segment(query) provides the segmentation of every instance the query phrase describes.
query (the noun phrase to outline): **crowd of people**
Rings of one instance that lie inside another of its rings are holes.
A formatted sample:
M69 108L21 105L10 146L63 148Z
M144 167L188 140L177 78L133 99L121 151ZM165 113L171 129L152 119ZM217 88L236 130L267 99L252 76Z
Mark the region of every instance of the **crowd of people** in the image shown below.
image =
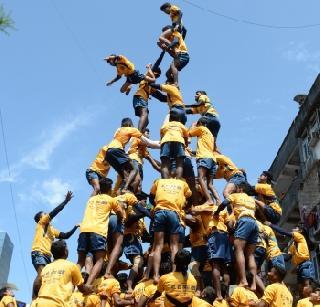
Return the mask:
M256 184L250 184L247 180L245 171L234 164L230 158L219 150L217 139L221 127L218 114L204 90L195 91L195 104L185 105L179 86L179 75L190 59L185 41L187 31L182 22L182 10L174 4L166 3L159 9L170 16L172 24L163 28L157 43L162 52L155 63L146 65L146 74L141 74L125 56L113 54L105 58L106 62L116 68L117 76L107 83L108 87L125 75L126 80L119 91L128 95L136 83L139 87L132 97L135 115L139 117L138 128L134 127L132 120L128 118L121 119L121 127L117 129L111 142L101 148L86 173L86 179L93 189L85 209L82 222L66 233L59 231L52 226L52 220L71 201L73 194L69 191L62 203L49 213L39 212L34 216L36 226L32 249L32 263L37 273L33 286L32 306L42 307L61 306L77 307L106 306L162 306L166 307L209 306L266 306L289 307L299 297L298 306L315 306L320 303L320 291L315 287L313 267L303 229L298 226L289 233L278 226L283 211L272 186L272 173L263 170ZM161 141L151 141L148 128L149 120L148 101L150 96L168 104L169 112L160 130ZM148 194L142 191L144 159L148 160L160 177L152 185ZM286 271L286 262L290 259L297 272L298 293L292 294L284 282ZM66 241L80 228L77 251L78 255L77 265L68 260L68 249ZM160 65L167 52L173 59L165 74L166 82L158 85L157 80L161 75ZM16 306L9 288L2 289L0 306ZM289 237L288 251L284 251L279 248L275 233ZM224 178L226 184L221 198L212 181ZM191 127L186 126L187 118L194 114L201 115ZM160 149L160 161L151 156L148 148ZM115 183L107 176L111 167L119 174ZM190 147L192 137L197 138L196 151ZM197 169L196 175L192 163L195 158ZM123 253L129 263L119 259Z

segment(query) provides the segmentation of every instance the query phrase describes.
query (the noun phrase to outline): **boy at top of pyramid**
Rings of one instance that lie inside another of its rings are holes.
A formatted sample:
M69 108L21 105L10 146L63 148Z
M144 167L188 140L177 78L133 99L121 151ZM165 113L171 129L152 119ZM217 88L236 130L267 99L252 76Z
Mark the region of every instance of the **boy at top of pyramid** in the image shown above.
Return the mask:
M185 39L185 38L187 31L182 22L182 16L183 14L180 8L179 7L168 2L167 2L162 5L161 4L160 10L169 15L171 15L170 16L172 23L172 27L179 31L181 34L183 39Z
M145 75L140 73L139 71L135 69L135 65L124 56L122 55L111 54L111 55L106 57L104 60L112 66L115 66L117 70L117 76L106 84L108 87L120 79L123 75L127 78L125 82L120 89L121 93L125 93L128 95L131 89L131 85L140 83L142 80L146 80L148 82L154 82L155 78L152 72L151 68L151 64L146 65L147 71Z
M174 83L178 86L178 72L182 70L188 63L190 58L189 56L187 47L184 41L182 36L176 29L171 26L166 26L162 29L162 33L160 36L157 45L163 50L167 51L173 59L172 63L171 63L170 67L166 73L167 78L170 78L171 73L173 75Z

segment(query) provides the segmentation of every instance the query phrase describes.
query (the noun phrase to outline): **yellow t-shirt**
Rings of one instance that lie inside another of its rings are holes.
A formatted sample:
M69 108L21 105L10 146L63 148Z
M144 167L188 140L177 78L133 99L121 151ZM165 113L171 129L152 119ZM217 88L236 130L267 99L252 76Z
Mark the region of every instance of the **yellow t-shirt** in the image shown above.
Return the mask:
M136 137L140 138L142 135L142 134L137 128L133 127L122 127L117 129L114 135L114 138L108 146L108 149L113 148L117 148L125 150L124 149L125 145L128 143L131 137Z
M146 145L142 142L140 138L135 138L137 137L133 138L132 139L131 145L128 151L129 158L133 160L136 160L141 166L143 163L143 159L149 156L149 152Z
M145 288L149 285L153 284L153 279L150 279L143 282L139 282L135 287L133 292L133 296L134 296L136 302L138 303L141 296L143 296Z
M229 195L226 199L229 200L232 205L234 214L236 221L240 218L244 216L248 216L254 218L255 220L255 207L256 209L255 201L253 198L244 193L234 193Z
M310 298L308 297L306 298L300 299L297 304L297 307L312 307L314 306L313 303L310 302Z
M211 307L213 306L204 300L198 297L194 296L193 295L192 302L192 307Z
M185 181L179 179L175 179L159 179L154 182L152 187L150 193L151 194L155 195L155 203L156 205L155 210L171 210L175 211L180 215L183 208L186 202L186 198L190 197L192 193L188 185Z
M239 286L235 288L231 296L231 304L232 302L233 306L240 307L245 307L249 306L249 302L252 301L257 302L258 300L258 298L254 292L249 289L246 288L241 286Z
M95 159L92 163L90 167L90 169L100 174L101 176L106 177L107 174L110 168L110 166L106 160L105 159L106 152L108 148L107 146L103 146L99 151Z
M292 262L294 265L298 265L307 260L310 260L310 256L308 246L306 240L304 236L298 232L294 232L292 233L293 237L293 241L295 241L290 245L289 250L289 254L292 254Z
M147 102L149 99L150 95L157 91L154 88L150 87L148 82L144 80L140 82L139 85L138 89L134 95L134 96L138 96L142 98L143 100Z
M166 295L169 295L182 303L186 302L192 299L195 293L196 289L197 283L195 279L192 274L188 273L186 278L179 272L171 272L173 273L166 274L161 276L158 285L158 290L161 294L164 290ZM164 304L165 307L172 307L176 305L174 305L168 301L167 297L165 295ZM191 307L191 301L189 305Z
M77 290L73 292L71 297L70 300L69 306L72 307L84 307L85 297L80 291Z
M147 298L148 299L148 303L147 306L150 307L164 307L164 293L162 293L162 295L158 297L154 300L152 300L152 298L157 290L157 285L151 284L146 286L143 292L143 296Z
M60 232L56 229L50 224L50 219L51 221L49 214L43 214L36 226L35 234L34 237L32 245L32 251L38 251L46 255L51 256L51 247L53 240L59 236Z
M268 260L277 256L281 255L282 253L278 246L277 239L274 232L273 232L272 228L266 225L264 225L264 230L267 236L266 255Z
M216 110L212 105L210 99L207 95L201 95L198 99L198 101L197 101L199 105L191 108L193 114L199 114L204 115L207 113L208 113L214 116L218 116L218 114Z
M207 231L202 220L202 216L200 215L199 215L194 216L194 217L196 221L196 225L192 228L190 228L190 238L191 246L193 247L202 246L207 244L206 235L207 235Z
M121 291L120 285L116 278L104 279L106 278L102 277L101 282L98 288L97 293L100 297L101 298L106 298L107 302L112 306L113 306L113 302L112 301L113 295L117 293L118 294L120 295Z
M170 17L173 23L175 23L179 21L179 17L181 13L181 9L177 6L175 5L171 5L169 12Z
M231 177L238 173L242 173L241 172L231 160L230 158L224 155L214 152L214 155L218 164L218 168L216 178L223 178L228 181ZM221 176L217 175L220 174L221 174Z
M44 267L41 274L42 281L41 286L38 297L60 304L60 306L67 306L72 295L74 286L78 286L84 282L79 269L77 265L67 260L63 259L58 259Z
M0 307L7 307L10 303L14 305L16 307L17 307L17 304L15 298L11 296L6 295L5 297L4 295L0 302Z
M215 162L216 160L213 154L214 146L214 138L212 134L208 128L203 126L196 126L189 129L189 136L193 137L197 136L197 143L196 158L208 158L213 159Z
M176 38L178 39L178 43L174 48L175 53L187 53L188 51L187 47L184 40L183 39L182 35L177 31L174 31L169 39L171 42Z
M282 209L279 204L275 193L272 188L270 184L264 183L259 183L255 185L255 190L262 198L263 202L270 206L271 207L278 213L281 215L282 213Z
M188 136L188 131L186 127L181 123L176 121L169 121L162 126L160 131L161 139L161 145L167 142L177 142L181 143L185 145L185 140Z
M229 307L229 306L228 302L224 299L221 301L215 300L213 303L212 307Z
M117 200L106 194L100 194L92 197L88 200L86 208L83 219L81 223L80 230L81 233L86 232L93 232L105 237L107 236L107 227L109 219L109 216L112 210L115 212L121 211L121 208L117 201Z
M280 283L274 283L270 285L269 285L265 288L263 297L260 299L263 300L267 303L269 307L280 307L278 306L285 307L292 307L292 305L293 299L291 294L287 287L284 284Z
M127 76L130 75L134 72L135 68L134 64L128 60L125 56L119 55L117 56L117 60L115 61L117 69L117 75L121 76L123 75Z
M180 89L176 86L172 84L163 84L160 86L160 90L167 93L167 101L170 109L173 105L179 105L184 106L184 104L182 96Z
M258 239L256 245L256 247L261 247L265 249L266 249L267 245L265 238L266 235L264 226L261 222L257 220L258 230Z
M87 295L84 300L84 305L81 306L90 307L100 307L101 305L101 301L100 297L96 294L89 294L91 295Z

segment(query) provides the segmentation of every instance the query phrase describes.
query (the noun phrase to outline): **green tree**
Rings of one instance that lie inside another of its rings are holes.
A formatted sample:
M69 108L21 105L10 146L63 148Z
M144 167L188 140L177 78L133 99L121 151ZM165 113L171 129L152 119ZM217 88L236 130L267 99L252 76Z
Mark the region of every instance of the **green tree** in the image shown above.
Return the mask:
M5 32L3 33L9 34L8 29L14 29L14 22L9 14L5 12L3 7L0 3L0 32Z

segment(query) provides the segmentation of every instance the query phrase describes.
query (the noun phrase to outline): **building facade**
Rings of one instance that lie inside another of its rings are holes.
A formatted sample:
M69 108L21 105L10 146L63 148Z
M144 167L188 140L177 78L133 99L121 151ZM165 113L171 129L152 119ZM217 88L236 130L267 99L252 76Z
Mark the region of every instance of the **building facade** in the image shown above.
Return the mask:
M270 168L274 178L274 189L280 199L283 212L282 218L279 224L285 229L290 230L299 223L304 223L305 228L308 233L311 255L315 268L317 281L320 282L320 175L320 76L319 74L307 95L299 95L294 98L300 105L298 114L292 123L285 138L282 143Z
M0 232L0 287L5 284L7 283L10 270L10 265L13 249L14 246L6 232Z

